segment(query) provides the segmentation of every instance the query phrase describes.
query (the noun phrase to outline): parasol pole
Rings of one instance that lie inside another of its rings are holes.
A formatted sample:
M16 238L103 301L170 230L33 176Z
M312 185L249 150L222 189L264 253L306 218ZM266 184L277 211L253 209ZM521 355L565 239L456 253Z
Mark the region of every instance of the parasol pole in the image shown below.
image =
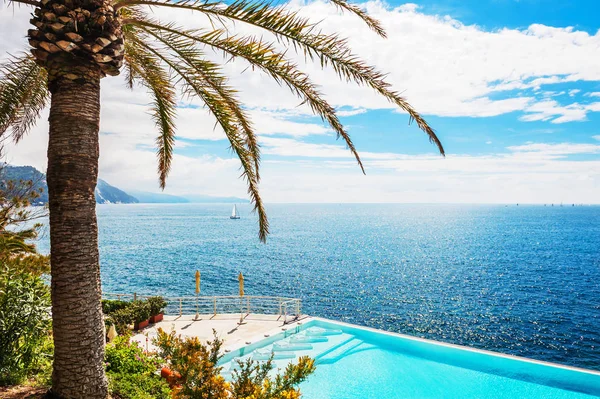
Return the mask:
M199 300L200 286L200 282L201 274L200 273L197 269L195 274L196 286L195 290L196 294L196 311L195 320L199 320Z

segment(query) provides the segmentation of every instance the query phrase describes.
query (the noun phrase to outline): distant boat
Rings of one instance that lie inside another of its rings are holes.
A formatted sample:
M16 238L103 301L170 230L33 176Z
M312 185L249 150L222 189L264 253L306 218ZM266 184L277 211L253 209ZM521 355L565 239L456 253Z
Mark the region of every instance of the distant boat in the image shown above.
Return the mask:
M237 213L237 209L236 205L234 205L232 211L232 215L231 213L230 219L240 219L240 217Z

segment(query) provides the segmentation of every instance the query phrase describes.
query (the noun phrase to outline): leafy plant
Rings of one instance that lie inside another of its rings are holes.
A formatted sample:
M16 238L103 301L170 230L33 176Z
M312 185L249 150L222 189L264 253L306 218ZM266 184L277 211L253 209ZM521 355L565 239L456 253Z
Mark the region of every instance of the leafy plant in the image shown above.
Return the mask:
M105 320L105 325L108 329L112 323L114 324L119 334L124 334L128 332L128 328L134 321L134 317L132 309L128 306L129 307L122 308L112 312Z
M50 305L50 296L49 289L41 277L19 270L14 269L3 263L0 267L0 384L12 384L17 383L24 379L36 365L39 356L48 356L43 353L44 343L48 338L51 323L49 311Z
M147 301L150 307L150 310L151 316L154 316L164 312L165 307L166 309L167 303L162 296L155 296L147 299Z
M133 321L137 323L142 322L148 319L151 315L151 309L149 303L145 301L137 300L131 302L131 305L127 308L132 312Z
M103 312L105 315L109 315L114 312L121 309L126 308L130 306L130 302L119 300L102 300L102 308Z
M33 374L48 375L53 349L50 328L50 290L41 276L49 271L49 258L37 253L35 245L29 242L37 237L40 224L30 223L44 214L44 209L32 209L29 204L40 196L32 181L0 181L0 385L17 383ZM0 177L4 174L0 169Z
M6 181L0 180L0 257L0 262L14 269L37 275L41 275L50 272L49 256L38 254L35 246L31 241L37 238L41 224L33 222L39 218L46 215L45 208L33 208L29 206L40 196L40 192L36 189L33 181L14 181L10 180ZM0 179L5 175L4 170L0 169Z
M136 342L130 342L129 336L120 336L107 345L105 355L106 368L110 384L110 388L114 398L131 399L165 399L170 398L170 390L167 383L155 374L161 364L161 360L157 357L146 354Z
M156 371L160 367L160 362L157 358L149 356L143 350L136 342L130 342L130 336L119 336L112 342L107 344L105 354L106 370L118 373L138 374L152 372Z
M150 373L142 374L133 374L108 372L107 374L109 381L109 388L114 399L171 399L171 390L166 382L158 376Z
M178 380L180 386L174 390L174 397L184 399L294 399L300 397L300 392L297 386L309 376L315 369L313 360L307 357L301 357L297 364L290 364L283 373L279 373L273 378L269 375L273 368L272 359L262 364L249 359L245 362L240 363L240 370L233 373L233 380L230 384L220 374L223 368L217 365L221 357L220 350L223 342L215 336L214 340L204 344L196 337L185 337L177 336L175 332L167 333L160 329L154 343L158 348L159 356L163 357L168 363L170 368L180 376Z

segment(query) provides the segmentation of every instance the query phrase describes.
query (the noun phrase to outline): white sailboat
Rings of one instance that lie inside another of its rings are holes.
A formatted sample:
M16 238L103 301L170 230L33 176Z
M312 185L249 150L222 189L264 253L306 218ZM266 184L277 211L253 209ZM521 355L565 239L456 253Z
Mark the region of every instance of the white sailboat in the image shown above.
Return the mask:
M232 211L232 213L230 217L230 219L240 219L240 217L237 213L237 208L235 204L234 205Z

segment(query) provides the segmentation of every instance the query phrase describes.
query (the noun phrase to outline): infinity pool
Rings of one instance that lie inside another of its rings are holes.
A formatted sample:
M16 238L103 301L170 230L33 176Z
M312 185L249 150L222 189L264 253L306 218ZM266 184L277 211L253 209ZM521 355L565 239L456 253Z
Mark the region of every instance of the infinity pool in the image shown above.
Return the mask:
M277 368L283 368L290 362L301 356L309 356L315 359L317 366L316 372L301 387L304 399L356 399L360 398L387 399L436 398L542 398L579 399L600 397L600 373L452 345L320 319L308 322L290 331L286 331L225 355L222 360L223 372L226 378L237 365L237 360L243 360L250 357L259 361L266 360L273 352Z

